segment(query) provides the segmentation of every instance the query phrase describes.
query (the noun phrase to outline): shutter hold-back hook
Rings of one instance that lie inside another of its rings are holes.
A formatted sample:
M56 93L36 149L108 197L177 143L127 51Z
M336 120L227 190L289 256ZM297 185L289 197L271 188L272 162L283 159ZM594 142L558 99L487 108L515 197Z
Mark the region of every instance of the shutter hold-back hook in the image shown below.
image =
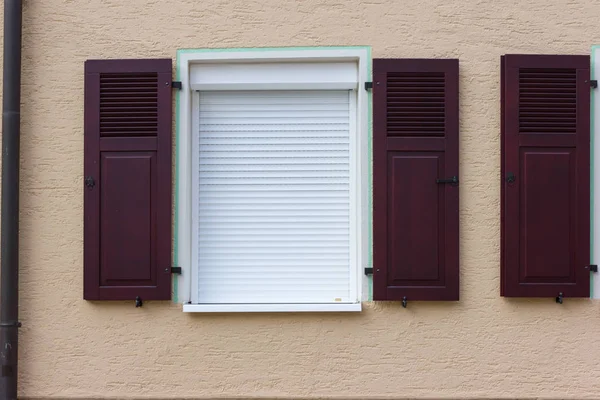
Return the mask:
M556 298L556 300L555 298L556 303L563 304L563 294L561 291Z
M141 298L139 297L141 296L136 296L135 302L135 306L136 308L141 307L143 306L143 302Z
M405 295L402 300L402 307L405 308L407 307L407 298Z

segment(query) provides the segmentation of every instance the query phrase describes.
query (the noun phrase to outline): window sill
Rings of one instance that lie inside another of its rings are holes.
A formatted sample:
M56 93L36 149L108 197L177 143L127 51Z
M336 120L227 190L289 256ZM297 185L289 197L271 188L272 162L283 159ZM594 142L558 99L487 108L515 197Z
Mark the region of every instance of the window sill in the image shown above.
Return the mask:
M216 313L239 312L329 312L361 312L361 303L354 303L350 304L183 304L183 312Z

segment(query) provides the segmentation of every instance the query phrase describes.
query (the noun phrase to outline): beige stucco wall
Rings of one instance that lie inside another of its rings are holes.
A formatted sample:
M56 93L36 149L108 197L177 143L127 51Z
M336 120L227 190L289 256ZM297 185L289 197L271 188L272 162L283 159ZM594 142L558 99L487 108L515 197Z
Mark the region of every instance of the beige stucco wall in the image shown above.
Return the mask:
M600 2L596 0L547 1L541 0L345 0L177 0L24 0L21 217L21 303L20 394L25 397L204 398L220 396L343 397L538 397L600 398L600 301L567 299L561 307L552 300L510 300L499 297L499 55L512 52L589 54L591 44L600 44ZM149 302L137 310L132 302L99 304L82 300L83 61L88 58L175 57L177 48L286 46L371 45L374 57L460 57L461 66L461 177L461 301L457 303L412 303L406 310L396 305L365 303L361 314L188 315L177 304Z

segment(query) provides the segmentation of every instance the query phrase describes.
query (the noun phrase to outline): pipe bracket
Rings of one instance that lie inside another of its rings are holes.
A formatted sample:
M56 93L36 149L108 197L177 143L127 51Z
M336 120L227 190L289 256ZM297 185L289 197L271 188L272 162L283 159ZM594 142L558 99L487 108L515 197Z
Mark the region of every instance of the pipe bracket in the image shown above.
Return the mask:
M9 321L7 322L0 322L0 328L3 327L17 327L17 328L22 326L22 323L19 321Z

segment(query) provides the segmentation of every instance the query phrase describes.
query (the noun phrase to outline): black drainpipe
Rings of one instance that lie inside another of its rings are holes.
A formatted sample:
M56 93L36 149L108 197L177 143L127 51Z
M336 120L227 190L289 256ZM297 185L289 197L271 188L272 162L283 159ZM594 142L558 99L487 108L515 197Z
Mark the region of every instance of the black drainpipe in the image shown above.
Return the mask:
M2 133L2 161L0 249L1 253L0 272L0 400L17 400L18 356L18 328L20 324L18 320L19 230L19 182L20 136L21 60L22 25L22 0L4 0L3 96Z

